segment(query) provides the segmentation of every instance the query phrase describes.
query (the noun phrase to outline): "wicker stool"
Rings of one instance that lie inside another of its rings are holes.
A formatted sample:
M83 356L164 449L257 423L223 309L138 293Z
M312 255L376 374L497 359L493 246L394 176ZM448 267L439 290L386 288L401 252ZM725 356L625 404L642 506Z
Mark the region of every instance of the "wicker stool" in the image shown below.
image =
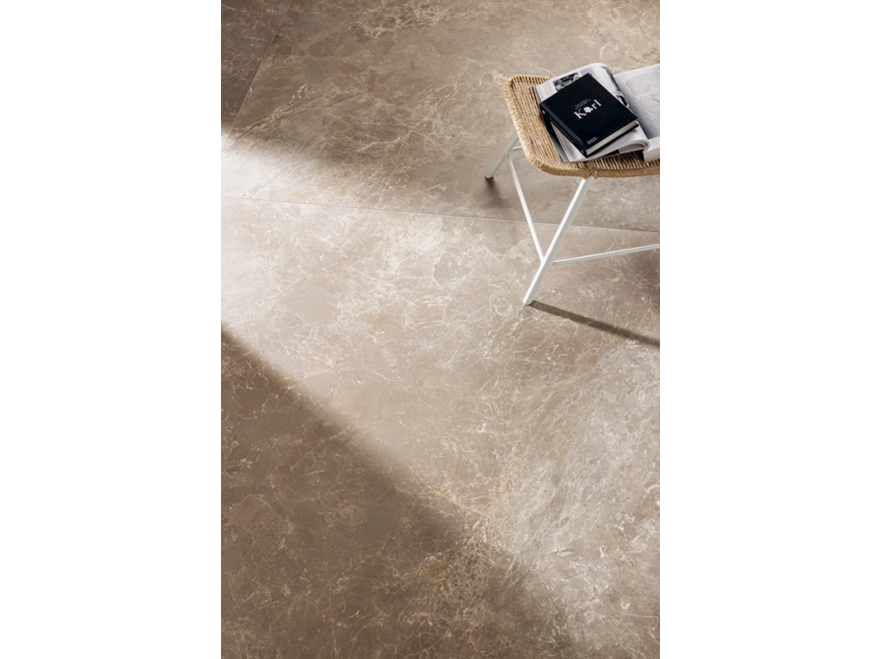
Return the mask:
M644 162L638 153L623 154L585 162L567 163L561 160L548 134L531 88L549 79L548 77L519 75L508 79L503 86L503 95L516 129L515 134L506 142L497 158L485 175L487 179L492 179L503 161L507 159L512 175L541 263L524 299L524 305L531 304L543 279L552 266L644 251L660 248L660 244L655 244L578 257L554 260L561 243L593 180L597 178L625 178L660 174L660 160L650 163ZM522 149L529 162L540 170L552 175L579 177L581 181L565 215L547 251L543 253L525 198L510 157L510 151Z

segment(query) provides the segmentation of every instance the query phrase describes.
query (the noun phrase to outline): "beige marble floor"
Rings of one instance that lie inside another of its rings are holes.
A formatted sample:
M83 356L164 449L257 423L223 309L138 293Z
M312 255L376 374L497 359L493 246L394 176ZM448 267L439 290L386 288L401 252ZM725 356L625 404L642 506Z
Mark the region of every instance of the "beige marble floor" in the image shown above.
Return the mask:
M506 165L491 183L481 175L511 128L498 87L508 74L561 72L581 63L605 60L614 71L659 61L659 6L653 2L494 2L225 0L223 15L222 191L222 400L223 656L237 657L659 657L659 428L660 312L659 251L553 269L530 308L519 303L538 263ZM595 183L561 256L659 241L660 177ZM543 175L515 156L545 243L574 191L574 182Z

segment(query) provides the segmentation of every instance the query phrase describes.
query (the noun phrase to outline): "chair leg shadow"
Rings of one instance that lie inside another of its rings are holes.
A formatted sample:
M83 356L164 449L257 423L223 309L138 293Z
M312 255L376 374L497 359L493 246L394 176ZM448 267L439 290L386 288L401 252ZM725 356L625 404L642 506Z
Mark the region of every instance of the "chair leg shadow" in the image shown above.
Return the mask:
M607 332L628 339L637 341L644 344L654 346L660 348L660 340L593 319L537 301L533 301L529 306L543 312L547 313L591 327L598 330Z

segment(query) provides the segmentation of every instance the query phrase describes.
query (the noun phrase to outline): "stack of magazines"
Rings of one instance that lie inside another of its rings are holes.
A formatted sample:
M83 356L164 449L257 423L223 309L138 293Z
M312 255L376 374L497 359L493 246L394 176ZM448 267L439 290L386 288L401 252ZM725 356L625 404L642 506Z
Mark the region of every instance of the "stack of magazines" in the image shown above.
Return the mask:
M605 64L590 64L549 80L533 88L551 139L563 162L581 162L620 153L639 152L647 163L660 159L660 64L613 75Z

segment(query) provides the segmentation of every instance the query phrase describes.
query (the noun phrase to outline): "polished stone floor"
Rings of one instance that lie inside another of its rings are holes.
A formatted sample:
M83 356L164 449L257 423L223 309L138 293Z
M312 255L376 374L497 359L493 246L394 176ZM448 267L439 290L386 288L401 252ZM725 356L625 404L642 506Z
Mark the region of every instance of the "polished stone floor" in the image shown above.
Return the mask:
M224 658L411 657L635 658L660 656L659 491L660 254L656 251L553 269L530 307L520 304L538 262L506 164L490 183L481 175L512 128L500 94L501 81L517 73L554 74L597 60L619 71L659 61L659 4L645 0L486 2L407 0L224 0L222 15L222 640ZM560 257L660 241L660 177L595 182ZM575 181L543 175L515 154L515 161L545 245L574 191Z

